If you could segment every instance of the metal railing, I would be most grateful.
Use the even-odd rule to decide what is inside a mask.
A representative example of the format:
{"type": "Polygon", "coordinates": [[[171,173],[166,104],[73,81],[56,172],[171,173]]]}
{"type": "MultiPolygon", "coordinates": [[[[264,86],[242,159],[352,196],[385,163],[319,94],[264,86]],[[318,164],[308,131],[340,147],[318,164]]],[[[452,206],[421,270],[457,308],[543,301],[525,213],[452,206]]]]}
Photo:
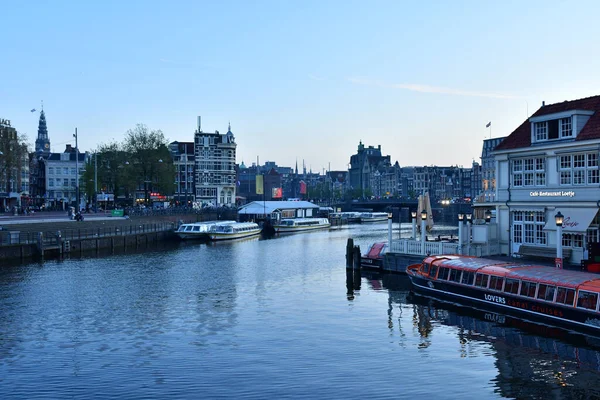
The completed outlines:
{"type": "MultiPolygon", "coordinates": [[[[171,231],[177,227],[177,222],[160,222],[158,223],[134,224],[123,226],[74,229],[65,229],[58,231],[45,231],[41,232],[44,246],[55,245],[61,241],[70,240],[76,240],[98,238],[134,235],[148,233],[171,231]]],[[[40,232],[0,231],[0,246],[32,244],[38,244],[40,237],[40,232]]]]}

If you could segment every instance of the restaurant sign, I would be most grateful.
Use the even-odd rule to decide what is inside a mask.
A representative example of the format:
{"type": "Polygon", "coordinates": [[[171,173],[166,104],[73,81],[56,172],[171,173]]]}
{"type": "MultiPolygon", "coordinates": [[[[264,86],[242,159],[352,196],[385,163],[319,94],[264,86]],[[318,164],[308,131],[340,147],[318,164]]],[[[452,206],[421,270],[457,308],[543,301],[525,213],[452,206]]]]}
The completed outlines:
{"type": "Polygon", "coordinates": [[[567,197],[571,198],[576,196],[574,191],[531,191],[529,194],[530,197],[567,197]]]}

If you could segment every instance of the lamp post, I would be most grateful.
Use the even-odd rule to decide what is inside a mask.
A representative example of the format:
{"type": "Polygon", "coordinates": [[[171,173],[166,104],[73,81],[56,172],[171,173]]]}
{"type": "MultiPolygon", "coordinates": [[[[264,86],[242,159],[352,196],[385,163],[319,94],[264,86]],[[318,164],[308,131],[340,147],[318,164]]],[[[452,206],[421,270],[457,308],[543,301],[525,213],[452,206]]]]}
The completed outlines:
{"type": "Polygon", "coordinates": [[[467,255],[470,255],[471,245],[471,231],[472,219],[472,215],[473,214],[469,213],[464,217],[466,217],[467,225],[467,255]]]}
{"type": "Polygon", "coordinates": [[[80,212],[80,201],[79,194],[80,190],[79,181],[79,165],[78,158],[79,160],[78,143],[78,137],[77,128],[76,126],[75,131],[75,132],[73,136],[75,139],[75,147],[76,169],[76,198],[75,202],[76,208],[76,212],[80,212]]]}
{"type": "Polygon", "coordinates": [[[463,230],[463,223],[464,217],[465,217],[463,213],[459,213],[458,216],[458,251],[460,255],[462,255],[463,239],[462,228],[463,230]]]}
{"type": "Polygon", "coordinates": [[[559,210],[555,216],[555,221],[557,228],[557,234],[556,238],[557,242],[557,251],[555,263],[556,268],[563,269],[563,260],[562,237],[562,232],[564,216],[559,210]]]}
{"type": "Polygon", "coordinates": [[[416,211],[412,211],[411,213],[412,221],[412,239],[415,240],[416,240],[416,219],[417,213],[416,211]]]}
{"type": "Polygon", "coordinates": [[[388,245],[391,250],[392,240],[392,222],[393,214],[392,212],[388,212],[388,245]]]}
{"type": "Polygon", "coordinates": [[[426,210],[422,210],[421,213],[421,251],[422,255],[425,255],[426,253],[425,243],[426,239],[426,226],[427,214],[426,210]]]}

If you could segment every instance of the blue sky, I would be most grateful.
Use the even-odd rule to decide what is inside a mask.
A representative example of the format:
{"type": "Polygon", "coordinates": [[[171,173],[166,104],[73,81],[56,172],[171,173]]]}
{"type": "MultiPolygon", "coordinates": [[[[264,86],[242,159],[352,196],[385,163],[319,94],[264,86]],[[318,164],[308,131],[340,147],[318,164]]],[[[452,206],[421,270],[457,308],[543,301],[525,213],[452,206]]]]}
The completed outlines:
{"type": "Polygon", "coordinates": [[[382,150],[403,165],[468,165],[480,156],[482,140],[491,134],[485,123],[492,121],[492,136],[507,135],[541,105],[600,94],[600,60],[596,50],[600,31],[596,19],[600,12],[600,3],[592,1],[459,1],[414,2],[392,1],[222,1],[173,1],[33,2],[4,3],[0,39],[3,58],[0,68],[0,118],[6,118],[33,143],[37,134],[38,112],[43,98],[53,151],[62,151],[78,126],[80,149],[92,150],[99,144],[122,139],[126,130],[141,122],[153,129],[161,129],[170,140],[192,141],[197,115],[202,115],[202,130],[226,132],[229,120],[238,144],[238,162],[271,161],[290,166],[303,160],[315,172],[324,168],[345,169],[360,140],[367,145],[382,145],[382,150]]]}

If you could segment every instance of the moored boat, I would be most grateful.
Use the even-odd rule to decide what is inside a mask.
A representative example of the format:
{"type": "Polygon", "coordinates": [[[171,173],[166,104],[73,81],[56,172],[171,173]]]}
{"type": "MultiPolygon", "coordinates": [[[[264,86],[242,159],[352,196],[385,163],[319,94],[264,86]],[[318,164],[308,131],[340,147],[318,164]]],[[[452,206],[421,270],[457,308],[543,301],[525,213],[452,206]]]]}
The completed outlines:
{"type": "Polygon", "coordinates": [[[528,265],[466,256],[442,255],[426,257],[422,263],[409,266],[406,271],[416,292],[426,293],[445,300],[467,303],[503,311],[554,324],[589,331],[600,334],[600,312],[598,306],[600,290],[600,275],[586,272],[560,269],[536,265],[528,265]]]}
{"type": "Polygon", "coordinates": [[[377,222],[386,221],[388,218],[388,213],[382,212],[364,212],[366,213],[362,213],[360,219],[362,223],[369,222],[377,222]]]}
{"type": "Polygon", "coordinates": [[[258,235],[262,232],[260,228],[255,222],[236,222],[232,224],[212,226],[208,232],[209,239],[214,241],[221,240],[229,240],[243,238],[258,235]]]}
{"type": "Polygon", "coordinates": [[[329,228],[331,224],[327,218],[297,218],[295,219],[283,219],[279,222],[273,225],[274,228],[277,233],[291,233],[312,230],[316,230],[325,228],[329,228]]]}
{"type": "Polygon", "coordinates": [[[231,221],[212,221],[200,222],[183,224],[174,232],[182,239],[208,239],[208,232],[213,226],[234,224],[237,221],[231,221]]]}
{"type": "Polygon", "coordinates": [[[387,250],[387,242],[376,242],[371,245],[365,253],[361,257],[361,266],[368,268],[382,268],[384,255],[387,250]]]}

